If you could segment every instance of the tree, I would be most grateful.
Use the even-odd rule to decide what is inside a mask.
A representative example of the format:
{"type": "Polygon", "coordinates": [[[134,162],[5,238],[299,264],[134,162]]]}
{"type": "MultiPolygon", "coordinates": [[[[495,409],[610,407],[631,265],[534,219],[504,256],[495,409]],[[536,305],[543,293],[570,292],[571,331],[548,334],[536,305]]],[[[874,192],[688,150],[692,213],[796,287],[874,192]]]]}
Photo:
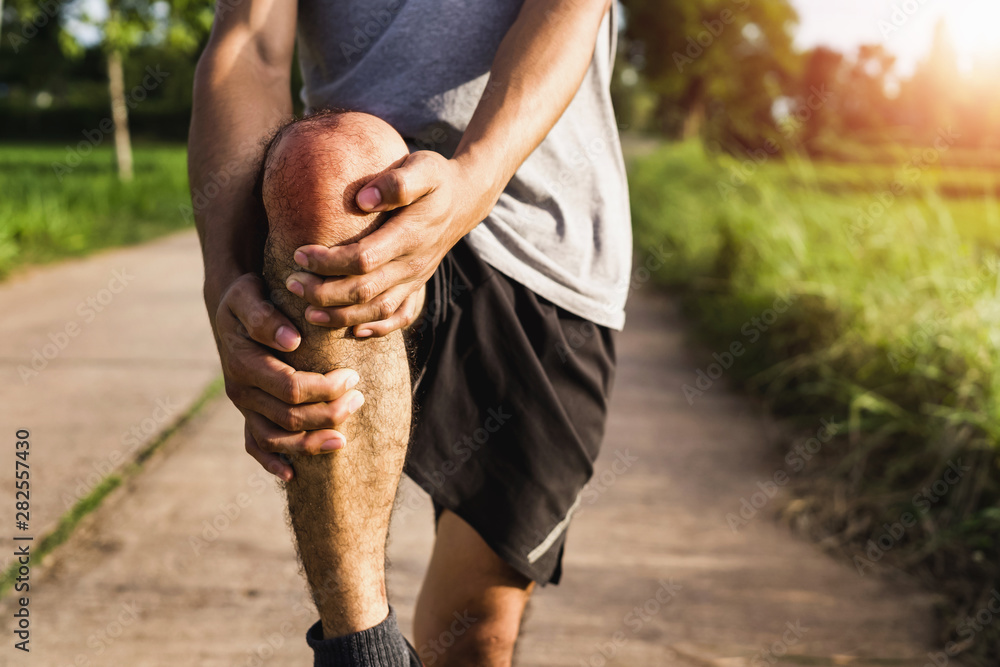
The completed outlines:
{"type": "Polygon", "coordinates": [[[829,130],[839,131],[839,102],[844,85],[844,55],[820,45],[805,54],[805,63],[799,85],[794,98],[796,107],[808,106],[808,99],[817,90],[831,92],[833,99],[827,104],[804,115],[797,138],[808,152],[818,153],[824,133],[829,130]]]}
{"type": "Polygon", "coordinates": [[[791,30],[798,18],[786,0],[755,2],[748,0],[623,0],[626,9],[625,38],[634,44],[633,66],[640,70],[657,96],[657,116],[661,130],[669,136],[680,137],[702,136],[725,143],[759,144],[777,132],[772,107],[793,83],[798,60],[792,46],[791,30]]]}
{"type": "MultiPolygon", "coordinates": [[[[131,51],[140,46],[159,44],[185,52],[195,49],[211,27],[213,13],[211,0],[175,0],[171,2],[143,0],[107,0],[103,5],[83,0],[50,0],[40,3],[29,0],[13,0],[12,4],[18,11],[22,23],[32,22],[44,14],[61,23],[59,42],[63,52],[70,57],[80,57],[95,39],[105,57],[114,131],[114,139],[119,178],[129,182],[133,177],[131,140],[128,125],[128,108],[139,100],[128,97],[123,64],[131,51]]],[[[155,79],[143,84],[148,87],[155,79]]],[[[143,96],[149,91],[142,87],[143,96]]]]}
{"type": "Polygon", "coordinates": [[[897,105],[888,96],[888,87],[896,59],[881,45],[861,45],[853,59],[821,45],[805,53],[803,71],[792,100],[799,112],[792,123],[799,141],[810,154],[821,155],[834,144],[841,145],[846,137],[865,142],[880,140],[893,123],[897,105]],[[822,98],[822,104],[815,104],[822,98]]]}
{"type": "Polygon", "coordinates": [[[846,129],[852,133],[866,132],[870,135],[875,132],[884,130],[888,124],[890,103],[887,94],[888,79],[897,59],[881,45],[861,45],[859,49],[853,65],[847,73],[848,89],[852,93],[842,97],[843,119],[846,129]]]}
{"type": "Polygon", "coordinates": [[[945,22],[941,20],[936,26],[931,48],[926,59],[919,63],[912,78],[903,88],[901,96],[907,108],[910,124],[926,136],[932,136],[937,129],[954,122],[956,109],[960,104],[964,89],[959,83],[962,78],[959,71],[957,54],[945,22]]]}

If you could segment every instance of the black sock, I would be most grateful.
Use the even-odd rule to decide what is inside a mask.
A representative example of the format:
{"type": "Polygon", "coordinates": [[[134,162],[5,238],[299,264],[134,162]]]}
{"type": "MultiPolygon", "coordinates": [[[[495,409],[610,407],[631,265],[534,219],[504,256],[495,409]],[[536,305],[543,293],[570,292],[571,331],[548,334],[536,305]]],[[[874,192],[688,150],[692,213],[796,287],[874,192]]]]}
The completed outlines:
{"type": "Polygon", "coordinates": [[[317,621],[307,632],[306,638],[307,642],[314,652],[314,667],[422,667],[416,652],[402,634],[398,626],[394,610],[390,605],[388,616],[380,624],[357,633],[327,639],[323,639],[321,622],[317,621]]]}

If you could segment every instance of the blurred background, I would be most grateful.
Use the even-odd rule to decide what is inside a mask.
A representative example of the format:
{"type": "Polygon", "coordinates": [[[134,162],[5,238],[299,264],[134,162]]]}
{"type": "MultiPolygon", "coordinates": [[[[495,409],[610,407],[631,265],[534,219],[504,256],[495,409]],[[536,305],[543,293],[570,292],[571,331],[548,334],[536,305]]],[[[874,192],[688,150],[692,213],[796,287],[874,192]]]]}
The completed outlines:
{"type": "MultiPolygon", "coordinates": [[[[935,595],[936,637],[956,645],[971,664],[1000,665],[1000,623],[966,624],[1000,594],[1000,375],[998,371],[1000,227],[1000,5],[994,0],[629,0],[621,2],[623,18],[613,94],[630,176],[639,284],[651,279],[680,308],[692,338],[705,352],[698,371],[670,391],[695,406],[720,376],[794,431],[831,419],[837,444],[792,455],[786,439],[773,450],[794,472],[776,512],[778,518],[863,575],[869,566],[906,574],[935,595]],[[904,514],[915,518],[898,537],[892,528],[904,514]]],[[[4,276],[105,248],[139,243],[193,225],[184,164],[194,65],[211,27],[213,1],[0,0],[0,273],[4,276]]]]}

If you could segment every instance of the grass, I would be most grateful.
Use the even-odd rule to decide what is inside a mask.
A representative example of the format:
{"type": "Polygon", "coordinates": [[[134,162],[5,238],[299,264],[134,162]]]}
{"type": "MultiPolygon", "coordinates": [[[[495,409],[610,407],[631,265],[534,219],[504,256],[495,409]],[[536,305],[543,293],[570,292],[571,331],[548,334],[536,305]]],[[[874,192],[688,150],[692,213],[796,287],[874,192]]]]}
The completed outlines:
{"type": "MultiPolygon", "coordinates": [[[[740,166],[733,158],[709,156],[697,144],[679,144],[635,160],[629,170],[637,246],[674,253],[657,277],[680,293],[698,325],[701,341],[713,352],[722,353],[738,340],[747,349],[726,372],[728,378],[765,397],[776,413],[793,417],[814,434],[822,416],[841,424],[838,435],[796,479],[797,501],[786,506],[786,519],[854,559],[907,511],[920,519],[892,544],[883,561],[927,577],[950,600],[943,612],[942,642],[955,639],[959,620],[984,608],[993,588],[1000,585],[1000,315],[996,297],[1000,276],[997,203],[992,196],[953,198],[937,184],[954,176],[945,172],[889,199],[880,200],[881,185],[892,176],[889,167],[817,165],[795,160],[763,164],[736,189],[720,188],[740,166]],[[743,324],[764,317],[766,332],[753,342],[744,334],[743,324]],[[945,478],[950,461],[972,466],[957,481],[934,485],[945,478]],[[793,303],[784,313],[768,312],[779,296],[793,303]],[[938,488],[931,503],[915,499],[924,488],[938,488]],[[830,186],[853,178],[851,189],[830,186]]],[[[995,662],[1000,653],[1000,624],[992,624],[965,647],[969,658],[995,662]]]]}
{"type": "Polygon", "coordinates": [[[100,145],[70,168],[66,162],[70,154],[65,146],[21,145],[1,145],[0,150],[0,187],[4,195],[0,200],[0,277],[19,266],[83,255],[98,249],[136,243],[191,225],[190,217],[181,214],[181,206],[190,203],[187,187],[184,147],[179,146],[136,146],[135,151],[135,179],[130,183],[122,183],[117,179],[112,148],[100,145]]]}

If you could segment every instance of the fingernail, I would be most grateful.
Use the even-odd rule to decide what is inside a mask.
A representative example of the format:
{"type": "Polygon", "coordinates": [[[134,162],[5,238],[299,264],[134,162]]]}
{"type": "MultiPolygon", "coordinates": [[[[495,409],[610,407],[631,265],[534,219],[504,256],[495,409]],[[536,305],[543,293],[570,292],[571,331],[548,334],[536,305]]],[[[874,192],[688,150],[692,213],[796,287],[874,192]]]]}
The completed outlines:
{"type": "Polygon", "coordinates": [[[321,310],[310,310],[306,312],[306,317],[309,322],[320,324],[330,322],[330,316],[325,312],[321,310]]]}
{"type": "Polygon", "coordinates": [[[331,439],[322,443],[320,447],[320,451],[331,451],[336,450],[342,448],[345,444],[343,440],[337,439],[331,439]]]}
{"type": "Polygon", "coordinates": [[[277,331],[275,337],[277,343],[284,349],[288,351],[294,350],[299,345],[301,338],[299,334],[287,326],[281,326],[277,331]]]}
{"type": "Polygon", "coordinates": [[[357,200],[359,205],[363,210],[370,211],[372,210],[380,204],[382,200],[381,194],[377,188],[372,187],[363,189],[358,195],[357,200]]]}
{"type": "Polygon", "coordinates": [[[300,266],[304,268],[308,268],[308,257],[304,252],[300,251],[296,251],[294,254],[294,261],[300,266]]]}
{"type": "Polygon", "coordinates": [[[286,283],[286,288],[291,292],[297,296],[302,297],[304,296],[304,290],[303,285],[299,282],[290,278],[286,283]]]}
{"type": "Polygon", "coordinates": [[[355,336],[360,338],[369,336],[373,334],[373,331],[369,329],[362,329],[358,331],[357,331],[355,335],[355,336]]]}
{"type": "Polygon", "coordinates": [[[365,400],[363,395],[357,392],[352,398],[349,404],[348,408],[351,414],[355,412],[364,404],[365,400]]]}
{"type": "Polygon", "coordinates": [[[346,389],[350,390],[354,387],[359,383],[360,379],[359,374],[353,373],[347,380],[345,384],[346,389]]]}

